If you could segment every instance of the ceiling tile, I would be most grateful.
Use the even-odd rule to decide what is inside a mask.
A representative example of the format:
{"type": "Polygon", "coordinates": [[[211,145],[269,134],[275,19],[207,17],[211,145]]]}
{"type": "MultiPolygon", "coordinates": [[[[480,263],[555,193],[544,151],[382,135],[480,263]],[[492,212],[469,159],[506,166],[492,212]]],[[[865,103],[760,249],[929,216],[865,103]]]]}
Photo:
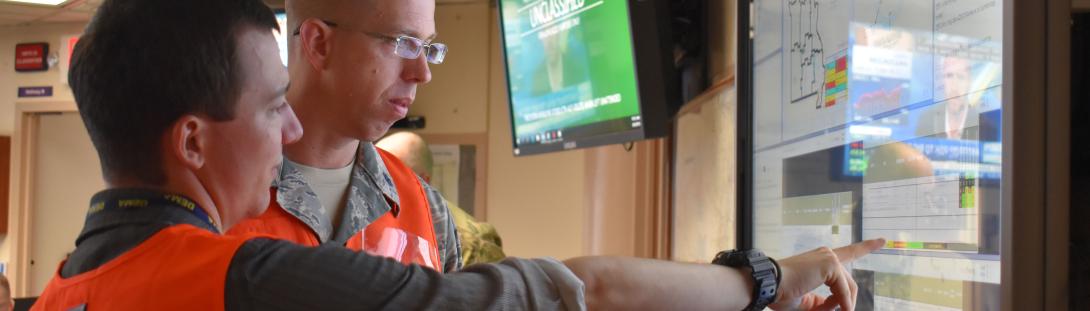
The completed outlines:
{"type": "Polygon", "coordinates": [[[89,13],[77,12],[65,12],[42,20],[42,22],[52,23],[63,22],[85,22],[90,20],[91,16],[89,13]]]}
{"type": "Polygon", "coordinates": [[[84,22],[90,20],[91,17],[104,0],[89,0],[72,3],[77,0],[70,0],[70,7],[54,7],[18,4],[6,3],[0,0],[0,25],[7,26],[29,22],[40,23],[84,22]]]}

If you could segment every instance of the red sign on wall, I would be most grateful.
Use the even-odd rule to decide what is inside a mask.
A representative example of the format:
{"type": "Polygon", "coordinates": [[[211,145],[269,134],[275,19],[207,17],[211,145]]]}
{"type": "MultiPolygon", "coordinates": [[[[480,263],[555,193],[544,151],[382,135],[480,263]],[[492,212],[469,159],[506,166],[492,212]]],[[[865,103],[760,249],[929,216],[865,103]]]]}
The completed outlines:
{"type": "Polygon", "coordinates": [[[48,43],[24,43],[16,45],[15,62],[15,68],[17,72],[32,71],[43,71],[48,69],[46,58],[48,54],[48,43]]]}

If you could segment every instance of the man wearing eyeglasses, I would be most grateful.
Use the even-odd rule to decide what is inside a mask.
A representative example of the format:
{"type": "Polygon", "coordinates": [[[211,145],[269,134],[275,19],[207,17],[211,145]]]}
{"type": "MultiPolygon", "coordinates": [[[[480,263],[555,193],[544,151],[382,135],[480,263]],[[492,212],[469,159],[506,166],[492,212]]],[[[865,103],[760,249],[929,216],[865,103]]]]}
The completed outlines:
{"type": "Polygon", "coordinates": [[[440,194],[394,156],[374,147],[373,142],[382,137],[395,121],[404,118],[415,97],[417,87],[432,80],[428,64],[442,64],[447,50],[445,45],[433,42],[436,36],[433,0],[392,1],[354,0],[288,0],[286,4],[289,21],[289,73],[293,82],[287,96],[306,131],[299,143],[285,147],[285,160],[273,189],[276,199],[261,217],[241,223],[231,230],[232,234],[262,233],[310,246],[333,244],[447,272],[462,268],[460,247],[450,212],[440,194]]]}

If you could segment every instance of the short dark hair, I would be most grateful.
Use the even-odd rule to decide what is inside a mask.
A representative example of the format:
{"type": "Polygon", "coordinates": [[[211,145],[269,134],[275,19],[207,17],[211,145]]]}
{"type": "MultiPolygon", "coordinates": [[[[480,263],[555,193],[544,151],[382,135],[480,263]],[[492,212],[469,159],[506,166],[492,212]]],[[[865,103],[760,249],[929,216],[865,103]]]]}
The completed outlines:
{"type": "Polygon", "coordinates": [[[180,117],[190,114],[207,116],[217,121],[231,120],[241,91],[242,78],[237,51],[237,36],[244,27],[280,30],[270,8],[259,0],[107,0],[100,6],[75,47],[68,79],[82,118],[99,155],[106,181],[132,177],[143,183],[160,185],[166,182],[160,149],[162,135],[180,117]]]}

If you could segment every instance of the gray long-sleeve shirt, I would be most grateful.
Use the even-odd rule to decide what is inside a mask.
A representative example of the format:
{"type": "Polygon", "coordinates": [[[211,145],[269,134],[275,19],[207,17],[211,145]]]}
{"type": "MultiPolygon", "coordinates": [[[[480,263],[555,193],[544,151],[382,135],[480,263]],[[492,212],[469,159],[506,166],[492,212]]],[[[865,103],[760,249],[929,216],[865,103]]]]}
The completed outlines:
{"type": "MultiPolygon", "coordinates": [[[[454,273],[441,274],[430,269],[414,265],[406,265],[390,259],[354,252],[338,246],[302,247],[289,242],[258,238],[244,243],[234,255],[227,273],[225,288],[225,310],[322,310],[397,309],[489,310],[532,309],[539,310],[584,309],[583,284],[573,273],[555,259],[508,259],[498,264],[475,265],[454,273]]],[[[173,225],[190,224],[217,233],[217,229],[183,208],[154,205],[140,208],[111,209],[89,214],[84,228],[76,242],[77,247],[61,270],[61,276],[67,278],[92,270],[123,254],[163,229],[173,225]]],[[[151,191],[127,189],[101,191],[93,201],[162,195],[151,191]]]]}

